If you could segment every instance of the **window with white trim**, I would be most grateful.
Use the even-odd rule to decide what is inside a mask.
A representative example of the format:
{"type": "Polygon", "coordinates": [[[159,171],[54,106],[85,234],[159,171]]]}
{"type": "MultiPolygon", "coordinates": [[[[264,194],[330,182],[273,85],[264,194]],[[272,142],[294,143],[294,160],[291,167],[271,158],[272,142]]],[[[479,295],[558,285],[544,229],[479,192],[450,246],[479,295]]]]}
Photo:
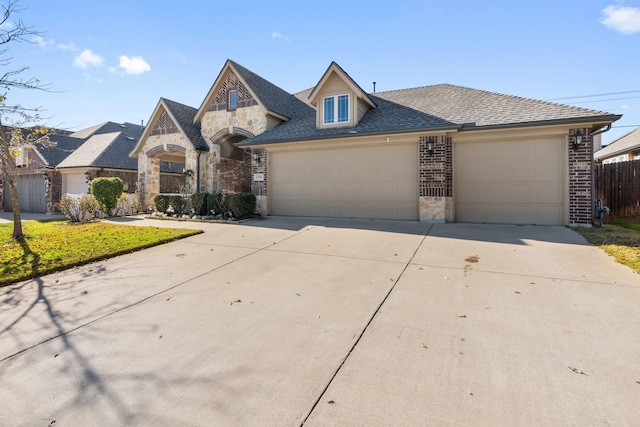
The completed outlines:
{"type": "Polygon", "coordinates": [[[237,109],[237,91],[235,90],[230,90],[228,96],[228,108],[229,110],[233,110],[237,109]]]}
{"type": "Polygon", "coordinates": [[[345,123],[349,122],[349,95],[336,95],[336,96],[323,97],[323,124],[345,123]]]}

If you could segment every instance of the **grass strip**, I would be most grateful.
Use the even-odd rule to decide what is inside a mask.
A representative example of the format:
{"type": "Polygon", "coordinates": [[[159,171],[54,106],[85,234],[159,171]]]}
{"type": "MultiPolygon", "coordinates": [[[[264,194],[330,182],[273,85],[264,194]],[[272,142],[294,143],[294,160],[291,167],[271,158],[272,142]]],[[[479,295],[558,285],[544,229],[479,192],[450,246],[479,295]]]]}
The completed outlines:
{"type": "Polygon", "coordinates": [[[50,273],[132,252],[201,233],[201,230],[130,226],[99,222],[79,224],[62,221],[23,221],[24,241],[12,240],[13,223],[0,224],[0,287],[9,284],[50,273]]]}
{"type": "Polygon", "coordinates": [[[597,227],[587,228],[576,228],[575,230],[584,237],[591,243],[599,247],[605,252],[613,257],[618,262],[629,267],[636,272],[640,273],[640,217],[634,217],[632,218],[619,218],[607,220],[607,223],[601,228],[597,227]]]}

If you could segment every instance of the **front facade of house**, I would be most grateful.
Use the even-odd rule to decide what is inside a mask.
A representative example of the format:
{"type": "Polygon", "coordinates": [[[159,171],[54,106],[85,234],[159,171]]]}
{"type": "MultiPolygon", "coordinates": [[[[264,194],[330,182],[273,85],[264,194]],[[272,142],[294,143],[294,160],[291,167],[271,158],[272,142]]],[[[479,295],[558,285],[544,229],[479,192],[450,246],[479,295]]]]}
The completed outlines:
{"type": "Polygon", "coordinates": [[[332,63],[313,88],[293,96],[229,59],[198,109],[161,98],[132,156],[138,157],[139,185],[148,205],[159,191],[158,162],[168,159],[180,160],[195,173],[197,191],[224,192],[250,191],[257,196],[259,213],[277,215],[518,224],[585,225],[591,224],[592,135],[621,117],[602,112],[493,93],[446,84],[379,93],[367,94],[337,63],[332,63]],[[580,145],[575,144],[577,133],[582,135],[580,145]]]}

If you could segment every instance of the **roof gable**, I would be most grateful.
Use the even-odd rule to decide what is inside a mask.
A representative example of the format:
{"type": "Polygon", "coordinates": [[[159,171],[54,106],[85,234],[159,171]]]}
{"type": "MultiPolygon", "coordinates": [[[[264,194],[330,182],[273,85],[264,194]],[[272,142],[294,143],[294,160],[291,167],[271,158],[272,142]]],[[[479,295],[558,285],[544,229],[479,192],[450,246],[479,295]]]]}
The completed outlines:
{"type": "Polygon", "coordinates": [[[194,122],[194,118],[197,113],[195,108],[161,97],[149,121],[149,125],[143,131],[138,142],[130,153],[130,157],[136,157],[144,142],[148,137],[155,134],[170,133],[182,133],[188,140],[192,144],[193,148],[199,151],[209,151],[209,147],[202,137],[200,130],[200,126],[194,122]]]}
{"type": "Polygon", "coordinates": [[[331,84],[336,77],[349,87],[354,94],[370,106],[370,108],[376,108],[376,103],[368,95],[335,61],[332,61],[320,80],[312,90],[308,96],[309,102],[312,106],[317,106],[318,99],[325,90],[326,87],[331,84]]]}
{"type": "Polygon", "coordinates": [[[293,96],[282,89],[233,61],[228,59],[203,101],[194,118],[194,122],[200,122],[205,113],[209,111],[226,108],[228,90],[234,89],[239,91],[239,108],[244,106],[259,105],[265,109],[268,113],[282,120],[287,120],[292,116],[291,105],[291,100],[293,96]]]}

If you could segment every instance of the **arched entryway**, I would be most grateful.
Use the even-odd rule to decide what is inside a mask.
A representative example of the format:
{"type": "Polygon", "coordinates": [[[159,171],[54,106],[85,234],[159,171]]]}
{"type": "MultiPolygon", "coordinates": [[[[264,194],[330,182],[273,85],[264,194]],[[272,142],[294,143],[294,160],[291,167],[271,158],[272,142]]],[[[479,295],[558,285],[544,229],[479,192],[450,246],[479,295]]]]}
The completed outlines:
{"type": "Polygon", "coordinates": [[[231,126],[214,134],[210,139],[213,148],[218,154],[218,160],[214,168],[214,180],[217,184],[216,191],[224,193],[249,192],[251,189],[251,153],[237,147],[234,145],[254,135],[245,129],[231,126]]]}

